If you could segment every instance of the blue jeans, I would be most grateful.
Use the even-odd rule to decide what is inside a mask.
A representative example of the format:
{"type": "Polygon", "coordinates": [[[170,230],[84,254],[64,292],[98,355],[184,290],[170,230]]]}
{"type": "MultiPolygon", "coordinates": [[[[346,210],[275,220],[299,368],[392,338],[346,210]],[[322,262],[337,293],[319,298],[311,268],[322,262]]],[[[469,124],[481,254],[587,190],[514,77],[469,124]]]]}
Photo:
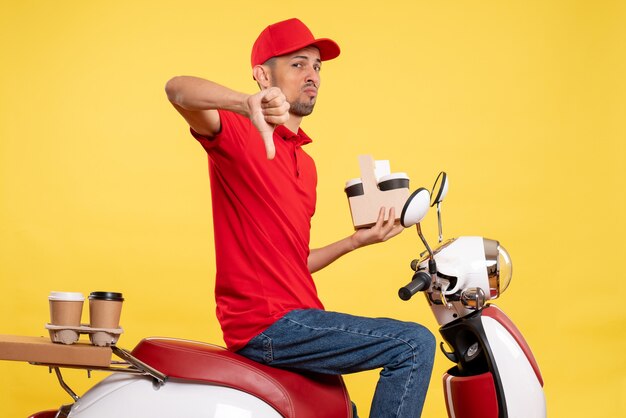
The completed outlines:
{"type": "Polygon", "coordinates": [[[238,353],[258,362],[276,367],[327,374],[345,374],[382,368],[372,403],[370,417],[420,417],[431,374],[435,348],[435,339],[431,332],[419,324],[384,318],[367,318],[313,309],[291,311],[260,334],[255,337],[238,353]]]}

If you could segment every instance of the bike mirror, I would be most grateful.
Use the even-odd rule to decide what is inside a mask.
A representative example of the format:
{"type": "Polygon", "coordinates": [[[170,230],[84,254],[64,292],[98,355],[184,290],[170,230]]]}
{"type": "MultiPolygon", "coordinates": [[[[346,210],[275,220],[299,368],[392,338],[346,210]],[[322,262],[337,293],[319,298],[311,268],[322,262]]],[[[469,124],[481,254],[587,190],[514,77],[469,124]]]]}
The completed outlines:
{"type": "Polygon", "coordinates": [[[426,215],[429,208],[430,194],[428,190],[424,188],[419,188],[410,195],[403,207],[400,219],[401,225],[406,228],[418,224],[426,215]]]}
{"type": "Polygon", "coordinates": [[[446,195],[448,190],[448,181],[447,174],[443,171],[439,173],[439,174],[434,184],[431,192],[431,196],[430,205],[431,207],[442,202],[446,195]]]}

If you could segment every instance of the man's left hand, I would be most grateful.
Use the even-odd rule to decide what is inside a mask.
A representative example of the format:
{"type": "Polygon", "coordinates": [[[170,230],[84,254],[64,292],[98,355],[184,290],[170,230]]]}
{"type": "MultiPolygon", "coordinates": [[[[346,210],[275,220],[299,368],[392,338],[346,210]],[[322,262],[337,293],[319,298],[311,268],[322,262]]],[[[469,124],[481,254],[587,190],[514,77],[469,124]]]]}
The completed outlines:
{"type": "Polygon", "coordinates": [[[391,208],[389,211],[389,215],[387,221],[384,220],[385,214],[385,208],[383,207],[379,210],[379,215],[376,224],[370,228],[358,229],[351,237],[352,244],[354,249],[377,243],[383,242],[399,234],[405,228],[401,225],[395,223],[395,209],[391,208]]]}

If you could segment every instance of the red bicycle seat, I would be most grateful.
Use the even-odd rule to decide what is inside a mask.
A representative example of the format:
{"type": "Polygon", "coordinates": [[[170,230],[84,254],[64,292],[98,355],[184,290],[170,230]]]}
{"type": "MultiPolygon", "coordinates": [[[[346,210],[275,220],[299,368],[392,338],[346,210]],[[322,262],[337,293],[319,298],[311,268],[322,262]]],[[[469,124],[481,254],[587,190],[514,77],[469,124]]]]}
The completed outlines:
{"type": "Polygon", "coordinates": [[[148,338],[141,341],[132,352],[132,355],[169,377],[210,383],[243,391],[259,398],[270,405],[286,418],[352,418],[352,409],[348,394],[341,376],[296,373],[263,365],[218,346],[186,340],[161,338],[148,338]]]}

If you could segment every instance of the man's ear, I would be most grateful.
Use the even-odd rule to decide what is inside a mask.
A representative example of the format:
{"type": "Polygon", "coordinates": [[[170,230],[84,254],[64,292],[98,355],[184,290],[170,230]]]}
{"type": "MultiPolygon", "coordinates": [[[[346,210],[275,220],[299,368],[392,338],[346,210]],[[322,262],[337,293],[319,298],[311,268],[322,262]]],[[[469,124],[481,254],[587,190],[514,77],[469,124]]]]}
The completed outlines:
{"type": "Polygon", "coordinates": [[[253,67],[253,76],[261,88],[264,89],[270,87],[269,69],[265,66],[261,65],[257,65],[253,67]]]}

